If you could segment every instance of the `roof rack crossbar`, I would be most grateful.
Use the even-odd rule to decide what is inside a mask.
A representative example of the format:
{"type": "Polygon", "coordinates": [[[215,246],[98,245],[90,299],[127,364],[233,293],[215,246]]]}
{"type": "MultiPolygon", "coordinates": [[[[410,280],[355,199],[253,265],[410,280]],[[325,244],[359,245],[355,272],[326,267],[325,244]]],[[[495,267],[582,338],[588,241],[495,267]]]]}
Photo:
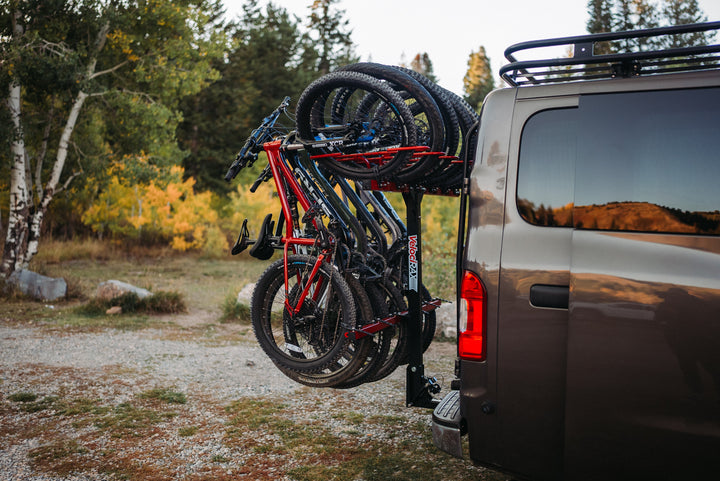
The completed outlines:
{"type": "MultiPolygon", "coordinates": [[[[653,67],[657,64],[656,59],[670,59],[673,64],[687,64],[686,70],[701,70],[699,63],[710,61],[717,61],[720,50],[720,44],[676,48],[594,55],[595,43],[616,40],[643,38],[720,30],[720,22],[709,22],[700,24],[692,24],[643,30],[588,35],[524,42],[509,47],[505,52],[505,56],[511,63],[501,68],[500,73],[501,77],[512,86],[518,86],[517,78],[528,78],[523,84],[551,83],[547,78],[537,78],[542,75],[560,75],[569,73],[563,67],[577,67],[571,71],[579,70],[588,75],[574,76],[563,75],[563,81],[586,80],[597,77],[591,75],[597,65],[606,66],[618,63],[619,67],[607,67],[615,72],[613,76],[618,76],[618,71],[626,76],[640,74],[644,72],[653,74],[669,72],[670,70],[661,71],[653,67]],[[520,61],[515,58],[514,53],[521,51],[563,45],[574,47],[574,56],[570,57],[538,60],[530,60],[520,61]],[[557,72],[535,72],[530,70],[540,68],[562,69],[557,72]]],[[[684,70],[675,68],[671,71],[680,71],[684,70]]],[[[708,69],[706,65],[701,69],[708,69]]],[[[553,82],[559,81],[553,78],[553,82]]]]}

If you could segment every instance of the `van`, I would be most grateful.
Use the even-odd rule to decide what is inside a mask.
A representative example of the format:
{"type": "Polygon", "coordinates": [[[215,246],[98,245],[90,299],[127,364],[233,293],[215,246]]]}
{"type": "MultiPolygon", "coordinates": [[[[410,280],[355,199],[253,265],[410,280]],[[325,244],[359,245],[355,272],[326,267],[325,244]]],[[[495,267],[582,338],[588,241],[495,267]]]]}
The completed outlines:
{"type": "Polygon", "coordinates": [[[543,480],[704,479],[720,477],[720,62],[720,45],[656,49],[636,48],[624,53],[598,54],[601,45],[641,46],[649,41],[720,29],[720,22],[639,31],[603,34],[521,43],[505,51],[511,63],[501,70],[510,87],[493,91],[483,102],[472,169],[466,182],[467,228],[460,254],[462,278],[458,299],[458,359],[452,389],[433,411],[433,436],[436,446],[459,457],[467,454],[474,463],[510,473],[514,478],[543,480]],[[515,54],[558,45],[574,46],[574,57],[516,62],[515,54]]]}

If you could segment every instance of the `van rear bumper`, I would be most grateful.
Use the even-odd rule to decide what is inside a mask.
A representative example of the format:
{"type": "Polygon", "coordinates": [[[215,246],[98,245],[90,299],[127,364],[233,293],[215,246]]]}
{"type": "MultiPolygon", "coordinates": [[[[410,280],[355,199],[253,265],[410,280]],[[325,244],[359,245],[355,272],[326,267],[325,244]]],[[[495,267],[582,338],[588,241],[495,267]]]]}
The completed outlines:
{"type": "Polygon", "coordinates": [[[432,430],[433,442],[437,448],[458,458],[463,458],[463,454],[461,438],[466,433],[465,424],[460,412],[460,400],[459,391],[455,390],[449,392],[436,407],[433,412],[432,421],[432,430]]]}

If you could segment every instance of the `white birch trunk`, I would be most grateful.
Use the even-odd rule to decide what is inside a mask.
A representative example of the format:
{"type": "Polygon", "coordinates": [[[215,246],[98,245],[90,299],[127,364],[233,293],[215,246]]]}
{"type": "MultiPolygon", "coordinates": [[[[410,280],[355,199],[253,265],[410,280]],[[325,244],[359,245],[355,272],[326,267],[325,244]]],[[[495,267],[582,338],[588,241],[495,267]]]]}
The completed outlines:
{"type": "Polygon", "coordinates": [[[12,162],[10,180],[10,205],[5,243],[5,249],[0,270],[0,276],[5,277],[23,265],[25,259],[24,255],[25,247],[28,237],[26,220],[29,212],[29,193],[27,189],[26,174],[26,152],[21,120],[21,86],[13,81],[10,86],[7,101],[7,105],[9,109],[14,132],[13,140],[11,146],[12,162]]]}
{"type": "MultiPolygon", "coordinates": [[[[59,142],[57,154],[50,177],[43,190],[42,197],[29,222],[30,226],[27,245],[21,266],[26,267],[37,252],[39,243],[42,224],[46,211],[56,192],[67,157],[70,140],[83,105],[89,95],[81,90],[75,98],[73,105],[69,114],[59,142]]],[[[96,39],[95,49],[88,63],[85,74],[87,78],[92,78],[95,74],[95,69],[97,61],[97,54],[103,49],[110,26],[107,22],[100,30],[96,39]]]]}
{"type": "Polygon", "coordinates": [[[67,157],[69,142],[73,131],[76,125],[78,117],[87,96],[88,95],[80,90],[76,98],[62,133],[55,162],[53,166],[50,178],[46,184],[39,204],[32,217],[30,225],[29,239],[23,267],[27,267],[30,261],[37,252],[44,215],[56,191],[65,163],[67,157]]]}

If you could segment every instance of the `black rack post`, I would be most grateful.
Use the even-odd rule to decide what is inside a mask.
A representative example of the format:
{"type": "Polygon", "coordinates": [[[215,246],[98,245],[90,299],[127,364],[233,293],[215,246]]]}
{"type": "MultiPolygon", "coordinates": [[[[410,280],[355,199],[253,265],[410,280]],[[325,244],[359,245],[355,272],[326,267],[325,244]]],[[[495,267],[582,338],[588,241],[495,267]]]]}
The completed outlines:
{"type": "Polygon", "coordinates": [[[423,300],[420,293],[420,287],[422,283],[422,272],[421,205],[424,191],[412,189],[403,193],[407,216],[408,246],[408,260],[407,264],[408,278],[406,293],[408,301],[408,343],[409,347],[406,380],[406,406],[433,408],[437,405],[438,401],[432,398],[429,391],[431,384],[424,374],[422,333],[423,329],[423,315],[422,304],[423,300]]]}

